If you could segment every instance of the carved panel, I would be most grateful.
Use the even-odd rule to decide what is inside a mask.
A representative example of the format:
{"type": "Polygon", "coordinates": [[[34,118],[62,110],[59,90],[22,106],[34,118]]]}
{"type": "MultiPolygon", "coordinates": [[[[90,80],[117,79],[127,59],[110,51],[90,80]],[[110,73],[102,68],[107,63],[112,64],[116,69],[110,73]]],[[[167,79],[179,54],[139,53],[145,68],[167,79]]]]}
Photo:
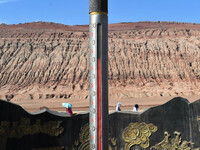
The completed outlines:
{"type": "Polygon", "coordinates": [[[200,133],[200,116],[198,116],[197,119],[198,125],[198,129],[200,133]]]}
{"type": "MultiPolygon", "coordinates": [[[[81,129],[79,135],[79,139],[74,142],[74,146],[73,146],[72,150],[88,150],[90,149],[90,145],[89,132],[89,124],[85,124],[81,129]]],[[[117,150],[117,148],[116,144],[117,140],[115,138],[111,138],[109,135],[109,150],[117,150]]]]}
{"type": "Polygon", "coordinates": [[[157,131],[157,126],[155,126],[152,124],[147,124],[143,122],[141,123],[130,123],[128,127],[126,127],[122,135],[122,137],[126,144],[125,145],[125,150],[129,150],[132,146],[137,145],[138,145],[143,148],[145,148],[149,147],[149,137],[150,137],[152,133],[157,131]]]}
{"type": "Polygon", "coordinates": [[[9,138],[21,138],[26,135],[31,135],[39,133],[43,133],[48,135],[51,136],[57,136],[61,134],[64,130],[64,128],[60,126],[60,125],[62,121],[51,121],[41,124],[41,120],[38,119],[34,124],[31,124],[29,118],[22,118],[20,119],[22,120],[13,122],[3,121],[0,122],[0,146],[2,150],[6,149],[6,145],[8,137],[9,138]]]}
{"type": "MultiPolygon", "coordinates": [[[[85,124],[81,129],[79,135],[79,140],[75,141],[74,144],[76,148],[77,146],[79,150],[89,150],[90,149],[90,145],[89,141],[90,143],[89,134],[89,124],[85,124]]],[[[74,150],[76,150],[75,148],[74,150]]]]}
{"type": "MultiPolygon", "coordinates": [[[[174,132],[175,138],[174,138],[170,140],[170,134],[167,132],[164,133],[165,136],[163,141],[162,141],[154,146],[151,147],[150,150],[191,150],[191,147],[190,146],[194,144],[193,142],[189,141],[190,142],[186,141],[182,141],[181,133],[177,131],[174,132]]],[[[197,150],[199,150],[199,148],[194,149],[197,150]]]]}

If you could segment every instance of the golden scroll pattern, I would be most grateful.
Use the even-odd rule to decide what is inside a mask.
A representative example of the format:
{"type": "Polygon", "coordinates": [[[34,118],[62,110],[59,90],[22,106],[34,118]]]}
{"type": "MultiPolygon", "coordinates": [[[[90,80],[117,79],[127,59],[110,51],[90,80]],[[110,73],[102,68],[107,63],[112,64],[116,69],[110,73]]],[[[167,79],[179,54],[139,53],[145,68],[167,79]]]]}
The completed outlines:
{"type": "MultiPolygon", "coordinates": [[[[79,139],[74,142],[74,146],[73,146],[72,150],[88,150],[90,149],[90,145],[89,130],[89,124],[85,124],[81,129],[79,135],[79,139]]],[[[117,150],[117,145],[116,147],[117,142],[116,144],[117,140],[115,138],[111,138],[109,135],[109,150],[117,150]]]]}
{"type": "MultiPolygon", "coordinates": [[[[89,132],[89,124],[85,124],[81,129],[79,135],[79,140],[75,141],[74,144],[76,148],[77,146],[79,150],[89,150],[90,149],[90,145],[89,132]]],[[[73,150],[77,150],[75,149],[73,148],[73,150]]]]}
{"type": "MultiPolygon", "coordinates": [[[[177,131],[174,132],[175,137],[176,138],[174,138],[170,140],[170,134],[168,132],[164,132],[165,138],[164,136],[164,140],[154,146],[151,147],[150,150],[191,150],[191,147],[190,146],[194,144],[193,142],[189,141],[190,142],[186,141],[182,141],[181,133],[177,131]]],[[[199,150],[199,148],[195,148],[197,149],[193,149],[195,150],[199,150]]]]}
{"type": "Polygon", "coordinates": [[[200,116],[197,116],[198,127],[199,133],[200,131],[200,116]]]}
{"type": "Polygon", "coordinates": [[[126,127],[122,135],[122,137],[125,142],[125,150],[129,150],[132,146],[137,145],[138,145],[143,148],[145,148],[149,147],[149,137],[150,137],[152,133],[157,131],[157,126],[156,126],[152,124],[147,124],[143,122],[141,123],[130,123],[128,127],[126,127]]]}
{"type": "Polygon", "coordinates": [[[9,138],[21,138],[26,135],[31,135],[39,133],[43,133],[52,136],[57,136],[61,134],[64,130],[64,128],[60,126],[60,125],[62,121],[51,121],[43,123],[39,119],[34,122],[36,123],[32,124],[29,118],[22,118],[20,119],[22,120],[13,122],[3,121],[0,122],[0,146],[2,150],[6,149],[6,145],[8,137],[9,138]]]}

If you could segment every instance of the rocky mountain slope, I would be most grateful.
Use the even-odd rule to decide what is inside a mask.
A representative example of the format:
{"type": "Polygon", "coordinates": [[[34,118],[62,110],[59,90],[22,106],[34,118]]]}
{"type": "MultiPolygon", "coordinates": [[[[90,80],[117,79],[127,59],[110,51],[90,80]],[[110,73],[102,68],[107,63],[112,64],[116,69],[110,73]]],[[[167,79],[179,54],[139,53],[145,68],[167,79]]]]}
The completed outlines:
{"type": "MultiPolygon", "coordinates": [[[[200,94],[200,24],[165,22],[139,22],[137,23],[122,23],[109,25],[109,59],[108,68],[109,96],[110,100],[115,99],[125,99],[149,97],[162,96],[178,96],[200,94]]],[[[66,98],[80,100],[84,99],[88,100],[89,90],[89,41],[88,26],[68,26],[59,24],[43,22],[30,23],[15,25],[0,25],[0,98],[18,102],[22,98],[26,100],[39,99],[66,98]]]]}

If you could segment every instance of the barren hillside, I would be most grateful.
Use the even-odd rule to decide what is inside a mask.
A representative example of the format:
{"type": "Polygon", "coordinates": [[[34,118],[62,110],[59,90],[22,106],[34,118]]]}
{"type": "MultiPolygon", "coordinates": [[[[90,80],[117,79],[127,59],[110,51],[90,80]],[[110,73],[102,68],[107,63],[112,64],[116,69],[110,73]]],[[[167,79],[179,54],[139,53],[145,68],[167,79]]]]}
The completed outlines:
{"type": "MultiPolygon", "coordinates": [[[[137,23],[122,23],[109,25],[109,72],[108,76],[109,88],[109,101],[138,99],[152,97],[166,97],[200,95],[200,25],[196,24],[167,22],[139,22],[137,23]]],[[[75,102],[84,101],[86,104],[89,100],[89,41],[88,26],[68,26],[59,24],[42,22],[29,23],[16,25],[0,25],[0,98],[10,100],[17,103],[23,100],[27,101],[34,100],[57,100],[61,102],[67,99],[75,102]]]]}

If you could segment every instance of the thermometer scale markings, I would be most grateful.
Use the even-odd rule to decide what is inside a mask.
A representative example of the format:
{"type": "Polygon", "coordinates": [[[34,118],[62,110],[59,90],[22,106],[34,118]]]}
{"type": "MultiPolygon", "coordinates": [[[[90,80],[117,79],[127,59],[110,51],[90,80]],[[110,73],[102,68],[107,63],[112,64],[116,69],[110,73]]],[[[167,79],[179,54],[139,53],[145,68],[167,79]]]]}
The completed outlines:
{"type": "MultiPolygon", "coordinates": [[[[92,108],[91,106],[92,111],[91,122],[90,127],[93,134],[91,136],[92,143],[91,145],[91,149],[96,149],[94,148],[98,146],[95,146],[95,142],[96,143],[94,139],[94,136],[98,135],[94,133],[96,133],[96,126],[97,118],[96,103],[97,105],[96,98],[96,94],[95,90],[96,91],[95,83],[96,81],[95,76],[96,66],[97,68],[95,59],[96,55],[95,51],[96,47],[96,43],[95,40],[94,31],[92,31],[90,35],[91,35],[91,44],[92,42],[90,53],[91,51],[91,56],[90,54],[91,60],[91,72],[92,74],[90,80],[91,85],[90,85],[92,90],[91,101],[90,99],[91,103],[92,108]]],[[[95,30],[96,25],[94,24],[90,26],[94,28],[92,29],[95,30]]]]}
{"type": "Polygon", "coordinates": [[[90,41],[89,42],[90,46],[89,50],[90,56],[90,66],[89,64],[90,72],[90,85],[89,83],[90,89],[90,120],[89,118],[90,126],[90,150],[108,150],[108,88],[107,79],[108,47],[108,27],[107,4],[107,0],[89,0],[90,4],[90,12],[89,10],[90,15],[89,36],[90,41]]]}

